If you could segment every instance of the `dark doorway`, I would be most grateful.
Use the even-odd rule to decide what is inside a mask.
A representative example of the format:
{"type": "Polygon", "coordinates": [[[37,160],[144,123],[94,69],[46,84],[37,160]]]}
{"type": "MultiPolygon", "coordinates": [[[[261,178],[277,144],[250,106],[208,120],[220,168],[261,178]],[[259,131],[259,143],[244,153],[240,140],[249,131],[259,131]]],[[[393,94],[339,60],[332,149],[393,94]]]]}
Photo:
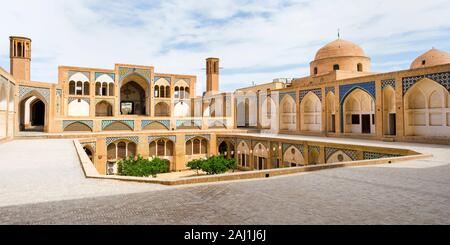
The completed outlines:
{"type": "Polygon", "coordinates": [[[389,134],[392,135],[396,135],[396,114],[394,113],[390,113],[389,116],[389,134]]]}
{"type": "Polygon", "coordinates": [[[335,116],[333,113],[331,116],[331,126],[330,124],[331,127],[330,132],[335,132],[335,116]]]}
{"type": "Polygon", "coordinates": [[[41,100],[37,100],[36,102],[31,105],[31,125],[34,126],[44,126],[45,120],[45,105],[41,100]]]}
{"type": "Polygon", "coordinates": [[[121,114],[126,115],[130,114],[135,115],[146,115],[146,93],[144,89],[137,83],[132,80],[121,87],[120,93],[121,105],[121,114]]]}
{"type": "Polygon", "coordinates": [[[227,146],[226,142],[222,142],[219,146],[219,154],[222,155],[227,156],[228,152],[227,151],[227,146]]]}
{"type": "Polygon", "coordinates": [[[366,134],[370,134],[371,132],[371,119],[370,114],[365,114],[367,115],[361,115],[362,129],[362,133],[366,134]]]}

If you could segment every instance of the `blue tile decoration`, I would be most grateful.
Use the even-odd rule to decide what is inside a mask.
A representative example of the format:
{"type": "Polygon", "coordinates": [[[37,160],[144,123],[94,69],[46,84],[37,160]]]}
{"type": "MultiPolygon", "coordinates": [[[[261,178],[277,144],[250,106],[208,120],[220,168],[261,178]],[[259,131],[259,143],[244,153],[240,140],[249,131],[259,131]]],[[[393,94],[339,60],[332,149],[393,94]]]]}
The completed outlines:
{"type": "Polygon", "coordinates": [[[300,90],[300,98],[299,103],[301,103],[301,102],[306,95],[310,92],[311,92],[315,94],[319,97],[320,101],[322,101],[322,91],[319,87],[318,89],[302,90],[300,90]]]}
{"type": "Polygon", "coordinates": [[[141,123],[141,127],[142,129],[148,125],[156,122],[159,123],[163,125],[168,129],[170,129],[170,120],[142,120],[141,123]]]}
{"type": "Polygon", "coordinates": [[[427,78],[435,81],[440,84],[444,87],[450,92],[450,72],[445,72],[441,73],[438,73],[422,75],[421,76],[407,77],[402,78],[402,87],[403,95],[407,94],[406,93],[415,83],[424,78],[427,78]]]}
{"type": "Polygon", "coordinates": [[[370,94],[373,98],[375,100],[376,98],[375,81],[370,81],[372,82],[367,82],[351,84],[341,85],[340,84],[339,91],[340,89],[339,93],[341,105],[342,105],[347,95],[351,93],[353,90],[358,88],[363,90],[370,94]]]}
{"type": "Polygon", "coordinates": [[[288,149],[292,146],[293,146],[297,149],[302,153],[303,156],[304,152],[304,145],[300,144],[292,144],[284,143],[282,144],[282,148],[283,156],[287,149],[288,149]]]}
{"type": "Polygon", "coordinates": [[[357,160],[358,160],[358,155],[356,150],[343,149],[339,148],[329,147],[325,147],[325,160],[328,161],[329,157],[333,154],[338,151],[342,151],[343,152],[354,161],[357,160]]]}
{"type": "Polygon", "coordinates": [[[177,120],[176,123],[176,127],[178,128],[183,125],[188,126],[194,126],[200,128],[201,128],[202,124],[202,120],[177,120]],[[186,125],[187,124],[189,125],[186,125]]]}
{"type": "Polygon", "coordinates": [[[386,80],[382,80],[381,83],[381,88],[383,91],[385,87],[390,86],[395,90],[396,86],[396,82],[395,79],[388,79],[386,80]]]}
{"type": "Polygon", "coordinates": [[[113,73],[97,72],[95,72],[95,80],[99,79],[97,78],[103,75],[108,75],[111,79],[115,81],[115,74],[113,73]]]}
{"type": "Polygon", "coordinates": [[[159,79],[163,78],[169,82],[169,84],[173,84],[171,82],[171,77],[163,76],[156,76],[155,75],[154,80],[156,83],[159,79]]]}
{"type": "Polygon", "coordinates": [[[88,103],[89,105],[90,103],[90,98],[83,98],[79,97],[81,98],[73,97],[69,97],[68,99],[68,103],[69,105],[72,101],[77,100],[79,99],[84,101],[88,103]]]}
{"type": "Polygon", "coordinates": [[[68,126],[74,123],[80,123],[84,124],[90,128],[92,131],[93,129],[93,120],[63,120],[62,128],[63,130],[68,126]]]}
{"type": "Polygon", "coordinates": [[[125,140],[136,143],[137,145],[139,142],[139,137],[137,136],[126,136],[122,137],[106,137],[106,146],[107,146],[112,143],[119,140],[125,140]]]}
{"type": "Polygon", "coordinates": [[[149,69],[138,68],[124,67],[119,67],[119,79],[120,83],[122,82],[124,78],[125,78],[129,75],[134,73],[139,75],[146,79],[147,83],[150,83],[151,79],[151,70],[149,69]]]}
{"type": "Polygon", "coordinates": [[[106,128],[108,126],[112,124],[112,123],[119,122],[123,123],[130,127],[132,131],[134,128],[134,120],[102,120],[102,130],[106,128]]]}
{"type": "Polygon", "coordinates": [[[40,95],[44,98],[47,103],[50,101],[50,89],[46,88],[33,87],[27,86],[19,86],[19,98],[21,99],[26,96],[27,96],[31,93],[36,93],[40,95]]]}
{"type": "Polygon", "coordinates": [[[335,94],[335,87],[333,86],[329,86],[331,87],[325,87],[325,95],[328,95],[329,92],[333,92],[331,93],[335,94]]]}
{"type": "Polygon", "coordinates": [[[373,159],[388,158],[395,157],[399,157],[403,155],[395,154],[380,153],[374,152],[363,152],[363,153],[364,160],[373,159]]]}
{"type": "Polygon", "coordinates": [[[148,136],[148,143],[150,144],[152,142],[156,140],[163,139],[168,139],[172,141],[172,142],[176,142],[176,136],[174,135],[165,135],[163,136],[148,136]]]}
{"type": "Polygon", "coordinates": [[[188,140],[192,139],[196,137],[199,137],[207,139],[209,142],[210,140],[210,135],[206,134],[200,134],[198,135],[185,135],[185,142],[190,141],[188,140]]]}
{"type": "Polygon", "coordinates": [[[282,99],[287,95],[291,96],[294,101],[296,101],[296,93],[295,91],[292,91],[288,92],[280,92],[279,95],[279,101],[281,102],[282,99]]]}

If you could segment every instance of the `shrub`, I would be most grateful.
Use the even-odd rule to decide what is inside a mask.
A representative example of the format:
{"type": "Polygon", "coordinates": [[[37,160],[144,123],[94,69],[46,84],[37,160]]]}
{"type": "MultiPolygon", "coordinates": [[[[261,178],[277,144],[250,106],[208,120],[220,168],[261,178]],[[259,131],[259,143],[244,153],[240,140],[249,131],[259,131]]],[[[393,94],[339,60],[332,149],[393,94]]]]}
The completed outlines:
{"type": "Polygon", "coordinates": [[[194,170],[196,170],[198,175],[198,170],[201,170],[205,172],[210,175],[215,174],[219,174],[227,172],[229,170],[233,170],[233,172],[236,168],[236,166],[235,159],[227,159],[223,156],[213,156],[206,159],[199,159],[191,161],[187,164],[187,166],[194,170]]]}
{"type": "Polygon", "coordinates": [[[155,158],[151,160],[145,159],[139,155],[137,158],[130,156],[118,162],[118,171],[119,175],[128,176],[145,177],[150,176],[156,177],[157,174],[162,173],[167,173],[169,170],[169,166],[168,162],[159,158],[155,158]]]}

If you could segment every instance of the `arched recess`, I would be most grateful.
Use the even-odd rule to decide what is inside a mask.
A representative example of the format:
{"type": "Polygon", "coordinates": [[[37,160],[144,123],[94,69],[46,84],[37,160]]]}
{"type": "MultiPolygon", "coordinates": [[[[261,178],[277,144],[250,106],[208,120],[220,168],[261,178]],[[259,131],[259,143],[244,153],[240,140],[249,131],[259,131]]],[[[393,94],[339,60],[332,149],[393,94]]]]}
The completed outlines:
{"type": "Polygon", "coordinates": [[[386,86],[383,91],[383,122],[384,134],[387,135],[396,135],[396,109],[395,90],[390,86],[386,86]]]}
{"type": "Polygon", "coordinates": [[[263,143],[257,143],[253,149],[254,167],[255,169],[262,170],[267,168],[268,164],[268,157],[269,155],[268,150],[263,143]]]}
{"type": "Polygon", "coordinates": [[[314,92],[309,92],[302,100],[300,104],[301,126],[301,131],[311,131],[320,132],[322,124],[322,107],[321,102],[318,96],[314,92]]]}
{"type": "Polygon", "coordinates": [[[75,99],[68,104],[68,116],[77,117],[84,117],[89,116],[89,107],[90,107],[89,103],[82,99],[75,99]]]}
{"type": "Polygon", "coordinates": [[[40,131],[42,132],[46,130],[48,123],[48,105],[44,97],[40,93],[35,91],[31,91],[31,92],[22,97],[19,103],[18,113],[19,129],[21,131],[40,131]]]}
{"type": "Polygon", "coordinates": [[[166,79],[162,78],[159,78],[154,84],[154,97],[157,98],[170,98],[170,84],[166,79]]]}
{"type": "Polygon", "coordinates": [[[174,117],[190,117],[191,113],[189,104],[183,101],[179,101],[181,102],[176,103],[174,107],[174,117]]]}
{"type": "Polygon", "coordinates": [[[146,79],[139,74],[133,73],[124,78],[121,83],[120,94],[120,108],[121,114],[126,115],[146,115],[147,113],[149,92],[149,87],[146,79]]]}
{"type": "Polygon", "coordinates": [[[232,142],[223,140],[225,141],[223,141],[221,142],[218,147],[218,152],[221,156],[222,155],[227,158],[234,158],[234,145],[232,142]]]}
{"type": "Polygon", "coordinates": [[[186,151],[185,151],[187,159],[186,163],[187,162],[196,159],[204,158],[208,156],[209,149],[208,146],[208,141],[206,138],[198,136],[190,139],[185,142],[185,147],[186,151]]]}
{"type": "Polygon", "coordinates": [[[304,166],[305,164],[304,159],[302,154],[296,147],[292,146],[285,151],[285,152],[283,156],[283,162],[285,166],[290,167],[304,166]]]}
{"type": "Polygon", "coordinates": [[[86,75],[81,72],[76,72],[76,73],[70,76],[69,79],[69,94],[72,95],[89,95],[89,79],[86,75]]]}
{"type": "Polygon", "coordinates": [[[297,119],[296,106],[295,100],[289,95],[285,95],[282,99],[280,105],[280,129],[285,130],[296,130],[297,119]]]}
{"type": "Polygon", "coordinates": [[[189,84],[183,79],[181,79],[177,81],[176,82],[174,85],[175,90],[174,97],[176,99],[189,99],[189,84]]]}
{"type": "Polygon", "coordinates": [[[373,134],[375,133],[375,102],[373,97],[369,93],[364,90],[360,88],[356,88],[345,96],[343,104],[343,125],[344,133],[373,134]]]}
{"type": "Polygon", "coordinates": [[[247,168],[251,167],[250,166],[250,149],[248,145],[245,141],[241,141],[238,145],[237,149],[238,159],[237,164],[242,167],[247,168]]]}
{"type": "Polygon", "coordinates": [[[166,126],[161,123],[157,121],[154,121],[144,127],[143,130],[168,130],[170,129],[166,127],[166,126]]]}
{"type": "Polygon", "coordinates": [[[326,161],[328,163],[346,162],[349,162],[354,160],[341,150],[339,150],[330,155],[326,161]]]}
{"type": "Polygon", "coordinates": [[[133,131],[133,128],[132,128],[128,125],[122,122],[118,121],[114,122],[104,128],[103,131],[133,131]]]}
{"type": "Polygon", "coordinates": [[[448,90],[440,84],[428,78],[424,78],[419,81],[408,90],[404,97],[405,119],[405,134],[408,136],[417,136],[446,137],[450,136],[450,102],[448,102],[450,96],[448,90]]]}
{"type": "Polygon", "coordinates": [[[155,106],[155,116],[158,117],[170,117],[170,106],[166,102],[160,101],[162,102],[158,102],[155,106]]]}
{"type": "Polygon", "coordinates": [[[159,157],[157,158],[163,159],[168,161],[170,170],[174,169],[173,162],[174,151],[175,151],[174,145],[175,145],[173,141],[169,139],[165,138],[159,138],[149,143],[149,156],[152,158],[159,157]]]}
{"type": "Polygon", "coordinates": [[[111,104],[107,101],[103,101],[105,100],[101,101],[96,104],[95,111],[97,117],[106,117],[113,116],[113,108],[111,104]]]}
{"type": "Polygon", "coordinates": [[[124,159],[128,157],[133,157],[137,155],[137,144],[129,140],[121,139],[113,142],[108,145],[107,146],[107,158],[106,169],[107,175],[110,175],[117,174],[117,166],[116,162],[120,160],[124,159]]]}
{"type": "Polygon", "coordinates": [[[327,131],[331,133],[335,133],[336,131],[336,97],[334,93],[330,91],[327,95],[326,98],[326,107],[327,127],[327,131]]]}
{"type": "Polygon", "coordinates": [[[276,119],[276,105],[271,96],[267,96],[262,102],[260,108],[261,122],[261,126],[265,128],[270,128],[275,124],[274,120],[276,119]]]}
{"type": "Polygon", "coordinates": [[[88,126],[85,124],[81,122],[73,122],[65,127],[64,130],[66,132],[92,132],[92,129],[88,126]]]}

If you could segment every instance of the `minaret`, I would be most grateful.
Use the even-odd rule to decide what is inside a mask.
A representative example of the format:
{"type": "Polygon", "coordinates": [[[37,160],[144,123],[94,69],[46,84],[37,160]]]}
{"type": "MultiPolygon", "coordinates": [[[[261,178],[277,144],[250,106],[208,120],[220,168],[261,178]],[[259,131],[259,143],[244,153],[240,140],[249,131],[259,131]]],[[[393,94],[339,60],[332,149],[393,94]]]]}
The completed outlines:
{"type": "Polygon", "coordinates": [[[10,39],[10,72],[13,77],[19,81],[30,81],[30,72],[31,50],[31,39],[25,37],[21,37],[11,36],[10,39]]]}
{"type": "Polygon", "coordinates": [[[219,91],[219,59],[217,58],[207,58],[206,61],[206,92],[217,91],[219,91]]]}

